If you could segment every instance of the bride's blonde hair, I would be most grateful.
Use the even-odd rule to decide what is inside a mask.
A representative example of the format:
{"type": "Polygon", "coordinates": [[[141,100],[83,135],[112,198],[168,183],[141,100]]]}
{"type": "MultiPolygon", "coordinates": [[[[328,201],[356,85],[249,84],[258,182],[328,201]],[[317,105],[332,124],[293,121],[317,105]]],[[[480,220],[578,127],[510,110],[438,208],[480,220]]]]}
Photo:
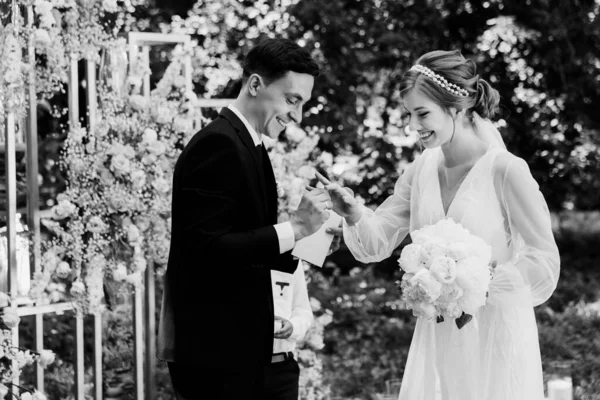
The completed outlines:
{"type": "Polygon", "coordinates": [[[459,110],[469,110],[477,112],[482,118],[493,118],[498,110],[500,97],[498,91],[476,73],[477,68],[475,62],[466,58],[458,51],[447,51],[437,50],[422,55],[411,69],[405,73],[400,82],[400,97],[404,97],[415,88],[446,110],[453,107],[459,110]]]}

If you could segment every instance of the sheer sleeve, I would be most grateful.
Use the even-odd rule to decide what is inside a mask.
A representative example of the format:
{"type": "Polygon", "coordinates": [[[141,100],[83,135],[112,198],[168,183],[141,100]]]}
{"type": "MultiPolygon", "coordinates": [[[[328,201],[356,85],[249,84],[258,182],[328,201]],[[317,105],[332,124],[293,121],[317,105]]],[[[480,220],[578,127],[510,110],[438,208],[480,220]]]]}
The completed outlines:
{"type": "Polygon", "coordinates": [[[414,173],[416,162],[413,162],[396,182],[394,193],[383,202],[375,211],[363,206],[363,212],[359,221],[354,226],[348,226],[344,219],[343,232],[344,240],[353,255],[357,260],[365,263],[380,261],[389,257],[395,248],[399,245],[409,232],[410,222],[410,207],[411,183],[414,173]]]}
{"type": "Polygon", "coordinates": [[[546,202],[526,163],[521,159],[506,153],[499,158],[495,175],[495,185],[510,232],[510,240],[515,253],[510,261],[497,266],[490,288],[489,304],[500,305],[518,302],[514,305],[531,304],[535,306],[542,304],[550,297],[557,285],[560,269],[560,259],[557,246],[552,233],[550,215],[546,202]]]}

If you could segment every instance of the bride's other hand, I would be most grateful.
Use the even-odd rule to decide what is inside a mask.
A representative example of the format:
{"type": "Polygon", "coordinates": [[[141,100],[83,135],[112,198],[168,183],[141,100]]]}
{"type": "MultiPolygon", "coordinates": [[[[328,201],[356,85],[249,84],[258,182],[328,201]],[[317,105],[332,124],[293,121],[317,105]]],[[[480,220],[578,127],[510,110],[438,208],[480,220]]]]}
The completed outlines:
{"type": "Polygon", "coordinates": [[[349,187],[343,187],[336,183],[333,183],[318,172],[316,172],[316,177],[325,187],[331,198],[332,208],[336,213],[345,218],[348,225],[354,225],[360,218],[362,214],[362,211],[360,206],[354,197],[354,193],[349,187]]]}

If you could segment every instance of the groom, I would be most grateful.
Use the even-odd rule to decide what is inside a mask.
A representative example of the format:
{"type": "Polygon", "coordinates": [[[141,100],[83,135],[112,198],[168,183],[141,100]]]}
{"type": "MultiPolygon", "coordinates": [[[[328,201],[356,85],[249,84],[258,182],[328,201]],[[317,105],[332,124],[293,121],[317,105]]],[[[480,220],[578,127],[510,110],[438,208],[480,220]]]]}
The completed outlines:
{"type": "Polygon", "coordinates": [[[274,322],[270,269],[276,269],[293,273],[299,263],[290,254],[296,241],[315,232],[327,218],[331,204],[329,195],[322,188],[306,191],[297,211],[290,221],[277,224],[277,189],[272,167],[267,153],[261,142],[261,133],[275,139],[288,124],[301,122],[303,105],[310,97],[315,78],[319,72],[318,66],[306,50],[288,40],[270,39],[251,49],[243,65],[242,89],[234,103],[223,109],[218,117],[195,135],[180,155],[174,171],[172,207],[172,237],[159,328],[158,357],[168,362],[172,383],[179,399],[209,399],[214,400],[263,399],[264,366],[272,361],[274,322]]]}

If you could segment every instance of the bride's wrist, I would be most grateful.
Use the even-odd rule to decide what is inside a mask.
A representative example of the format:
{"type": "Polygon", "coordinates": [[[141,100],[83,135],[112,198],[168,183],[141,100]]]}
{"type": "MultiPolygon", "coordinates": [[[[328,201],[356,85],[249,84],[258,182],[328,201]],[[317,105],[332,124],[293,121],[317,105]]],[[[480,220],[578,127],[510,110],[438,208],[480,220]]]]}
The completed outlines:
{"type": "Polygon", "coordinates": [[[362,216],[362,211],[359,207],[358,211],[346,217],[345,216],[346,223],[348,226],[352,226],[359,222],[362,216]]]}

